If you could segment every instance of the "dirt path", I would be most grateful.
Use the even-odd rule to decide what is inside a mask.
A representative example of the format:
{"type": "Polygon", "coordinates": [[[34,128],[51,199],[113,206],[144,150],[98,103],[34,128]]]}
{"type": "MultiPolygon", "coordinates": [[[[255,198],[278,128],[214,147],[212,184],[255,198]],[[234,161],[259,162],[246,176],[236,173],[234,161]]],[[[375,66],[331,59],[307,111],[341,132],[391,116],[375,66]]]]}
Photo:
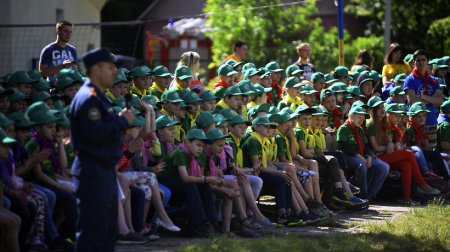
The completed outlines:
{"type": "MultiPolygon", "coordinates": [[[[334,219],[322,222],[314,226],[308,226],[292,228],[278,228],[267,230],[263,232],[265,236],[276,235],[281,235],[291,233],[297,233],[306,236],[314,236],[331,234],[356,233],[361,231],[360,224],[374,222],[383,222],[386,220],[392,220],[411,210],[411,208],[391,205],[392,204],[379,204],[375,205],[371,205],[369,211],[362,213],[339,213],[334,219]]],[[[178,248],[184,245],[195,243],[207,242],[209,239],[203,238],[164,237],[164,233],[161,239],[142,245],[119,245],[115,247],[118,252],[131,252],[154,251],[174,251],[178,248]]]]}

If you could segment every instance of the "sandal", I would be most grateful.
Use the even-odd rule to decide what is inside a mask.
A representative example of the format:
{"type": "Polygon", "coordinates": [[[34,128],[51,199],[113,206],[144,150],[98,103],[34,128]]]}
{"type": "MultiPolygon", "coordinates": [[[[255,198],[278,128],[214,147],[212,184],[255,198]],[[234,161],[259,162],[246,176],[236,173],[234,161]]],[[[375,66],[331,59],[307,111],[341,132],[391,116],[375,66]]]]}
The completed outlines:
{"type": "Polygon", "coordinates": [[[252,221],[250,218],[246,218],[246,219],[239,221],[241,225],[247,228],[252,229],[259,229],[263,228],[263,226],[257,223],[252,221]]]}

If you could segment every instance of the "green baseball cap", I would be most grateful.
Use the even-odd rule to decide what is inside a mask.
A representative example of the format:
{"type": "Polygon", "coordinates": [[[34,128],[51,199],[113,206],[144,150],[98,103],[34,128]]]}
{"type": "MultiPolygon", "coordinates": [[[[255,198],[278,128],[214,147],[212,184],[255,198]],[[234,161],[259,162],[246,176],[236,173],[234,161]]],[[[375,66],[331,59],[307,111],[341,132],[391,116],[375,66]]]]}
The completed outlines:
{"type": "Polygon", "coordinates": [[[319,106],[313,106],[312,109],[314,109],[314,113],[313,111],[312,116],[328,116],[329,114],[327,110],[323,107],[319,106]]]}
{"type": "Polygon", "coordinates": [[[249,68],[251,69],[248,69],[244,71],[243,70],[244,75],[243,78],[246,79],[255,75],[259,75],[261,73],[258,69],[254,68],[249,68]]]}
{"type": "Polygon", "coordinates": [[[408,113],[407,111],[407,115],[412,116],[413,116],[419,113],[424,112],[430,113],[430,110],[428,110],[425,103],[421,102],[417,102],[410,106],[408,113]]]}
{"type": "Polygon", "coordinates": [[[216,125],[216,126],[220,126],[221,125],[225,122],[228,121],[222,114],[218,113],[217,113],[213,115],[214,121],[216,125]]]}
{"type": "Polygon", "coordinates": [[[152,95],[146,95],[141,98],[141,100],[147,103],[148,104],[152,105],[153,107],[158,109],[158,104],[159,100],[156,96],[152,95]]]}
{"type": "Polygon", "coordinates": [[[260,78],[263,78],[270,77],[271,73],[269,70],[264,67],[260,67],[258,71],[260,72],[260,78]]]}
{"type": "Polygon", "coordinates": [[[351,96],[355,96],[364,97],[364,95],[362,95],[359,87],[357,86],[349,86],[348,88],[347,86],[346,92],[350,94],[351,96]]]}
{"type": "Polygon", "coordinates": [[[48,107],[46,104],[41,101],[40,102],[36,102],[31,105],[28,109],[26,114],[30,119],[30,120],[34,122],[38,125],[47,124],[54,122],[56,122],[58,119],[52,112],[48,107]]]}
{"type": "Polygon", "coordinates": [[[182,91],[181,91],[180,95],[183,100],[186,104],[188,104],[196,102],[202,101],[198,94],[194,92],[189,90],[190,89],[186,89],[182,91]]]}
{"type": "Polygon", "coordinates": [[[161,102],[164,102],[179,103],[183,101],[179,96],[179,94],[177,90],[167,90],[162,94],[161,98],[161,102]]]}
{"type": "Polygon", "coordinates": [[[357,66],[353,72],[356,73],[360,74],[361,72],[366,71],[369,69],[365,66],[361,65],[359,66],[357,66]]]}
{"type": "Polygon", "coordinates": [[[50,86],[47,80],[44,79],[41,74],[38,70],[32,70],[27,72],[30,78],[36,81],[32,83],[32,87],[33,87],[39,91],[46,91],[50,89],[50,86]]]}
{"type": "Polygon", "coordinates": [[[335,78],[333,74],[326,74],[324,75],[325,81],[326,82],[324,83],[329,84],[339,81],[339,80],[335,78]]]}
{"type": "Polygon", "coordinates": [[[33,102],[40,101],[44,101],[50,99],[56,100],[60,99],[60,96],[58,95],[52,95],[50,94],[46,91],[40,91],[31,96],[31,101],[33,102]]]}
{"type": "Polygon", "coordinates": [[[9,84],[13,86],[13,85],[22,84],[31,84],[35,82],[37,82],[31,78],[30,77],[26,71],[15,71],[11,76],[9,80],[9,84]]]}
{"type": "Polygon", "coordinates": [[[114,85],[122,83],[128,83],[128,79],[126,75],[121,71],[117,71],[117,74],[115,78],[113,83],[114,85]]]}
{"type": "Polygon", "coordinates": [[[379,96],[373,96],[368,100],[367,105],[370,108],[374,108],[381,104],[385,103],[384,102],[379,96]]]}
{"type": "Polygon", "coordinates": [[[279,113],[270,115],[269,118],[269,120],[277,123],[283,123],[294,120],[296,119],[298,115],[296,114],[290,114],[286,111],[280,111],[279,113]],[[279,116],[274,116],[277,115],[279,116]]]}
{"type": "Polygon", "coordinates": [[[252,126],[263,125],[270,126],[272,128],[277,128],[277,126],[276,124],[271,122],[267,116],[262,116],[255,118],[252,122],[252,126]]]}
{"type": "Polygon", "coordinates": [[[0,111],[0,127],[3,128],[14,124],[14,122],[7,117],[2,113],[0,111]]]}
{"type": "Polygon", "coordinates": [[[186,134],[186,139],[190,141],[195,140],[201,140],[203,141],[208,139],[205,135],[204,131],[200,129],[191,128],[186,134]]]}
{"type": "Polygon", "coordinates": [[[334,76],[337,77],[346,77],[352,80],[352,78],[349,74],[348,68],[344,66],[337,66],[334,71],[334,76]]]}
{"type": "Polygon", "coordinates": [[[408,109],[406,105],[407,104],[398,104],[398,109],[402,111],[402,114],[406,115],[408,111],[408,109]]]}
{"type": "Polygon", "coordinates": [[[254,84],[254,88],[256,89],[255,96],[258,96],[263,94],[264,93],[268,93],[272,91],[272,88],[264,88],[262,85],[258,84],[254,84]]]}
{"type": "Polygon", "coordinates": [[[369,71],[363,71],[359,76],[356,82],[357,82],[357,86],[360,87],[361,87],[362,84],[369,81],[374,81],[374,80],[371,76],[369,71]]]}
{"type": "Polygon", "coordinates": [[[13,121],[14,124],[16,128],[27,128],[31,127],[35,125],[35,123],[31,121],[27,115],[23,112],[13,112],[15,113],[11,113],[8,118],[13,121]]]}
{"type": "Polygon", "coordinates": [[[300,81],[297,77],[293,76],[288,78],[287,78],[285,82],[285,87],[288,88],[297,88],[301,86],[302,85],[300,81]]]}
{"type": "Polygon", "coordinates": [[[313,86],[309,84],[305,84],[301,86],[300,87],[300,93],[303,94],[314,94],[318,92],[319,91],[315,90],[313,86]]]}
{"type": "Polygon", "coordinates": [[[245,95],[253,94],[257,91],[253,86],[252,82],[249,80],[243,80],[241,81],[234,86],[238,87],[242,94],[245,95]]]}
{"type": "Polygon", "coordinates": [[[389,93],[390,96],[395,95],[404,95],[406,94],[404,90],[403,91],[403,86],[396,86],[392,88],[389,93]]]}
{"type": "Polygon", "coordinates": [[[331,89],[333,92],[338,93],[343,93],[347,91],[347,85],[344,83],[340,82],[337,82],[333,83],[329,89],[331,89]]]}
{"type": "Polygon", "coordinates": [[[398,103],[391,103],[389,104],[385,103],[385,108],[386,112],[391,113],[403,114],[404,112],[400,107],[399,109],[398,103]]]}
{"type": "Polygon", "coordinates": [[[119,97],[112,101],[113,104],[121,108],[125,108],[126,104],[126,99],[123,97],[119,97]]]}
{"type": "Polygon", "coordinates": [[[324,98],[328,97],[329,96],[334,96],[335,94],[333,90],[329,89],[323,89],[320,94],[320,101],[322,102],[324,98]]]}
{"type": "Polygon", "coordinates": [[[185,66],[178,66],[175,71],[175,77],[181,80],[183,80],[188,79],[193,77],[193,76],[189,67],[185,66]]]}
{"type": "Polygon", "coordinates": [[[225,88],[223,87],[217,87],[219,88],[215,88],[213,92],[214,94],[217,98],[218,99],[222,99],[224,96],[225,88]]]}
{"type": "Polygon", "coordinates": [[[238,113],[233,110],[230,108],[225,108],[227,109],[223,109],[218,113],[220,114],[226,118],[226,120],[231,120],[232,118],[233,117],[238,114],[238,113]]]}
{"type": "Polygon", "coordinates": [[[370,107],[363,102],[364,101],[359,100],[357,101],[355,101],[352,105],[352,107],[356,106],[360,106],[364,108],[368,108],[370,107]]]}
{"type": "Polygon", "coordinates": [[[59,71],[57,75],[57,78],[68,77],[74,80],[76,80],[80,82],[83,82],[83,75],[78,70],[66,68],[59,71]]]}
{"type": "Polygon", "coordinates": [[[275,106],[270,106],[268,112],[266,113],[271,114],[275,114],[280,112],[280,110],[275,106]]]}
{"type": "Polygon", "coordinates": [[[244,64],[242,68],[242,72],[244,73],[249,69],[256,69],[256,67],[254,63],[250,62],[249,62],[245,64],[244,64]]]}
{"type": "Polygon", "coordinates": [[[435,64],[433,64],[433,68],[445,69],[449,67],[447,61],[445,59],[441,58],[437,59],[437,60],[435,64]]]}
{"type": "Polygon", "coordinates": [[[210,129],[207,133],[206,131],[205,137],[206,135],[207,140],[214,141],[222,139],[225,139],[227,136],[223,134],[221,130],[217,128],[212,128],[214,129],[210,129]]]}
{"type": "Polygon", "coordinates": [[[274,61],[270,61],[272,62],[267,63],[265,67],[267,69],[271,72],[280,72],[284,71],[280,66],[278,62],[274,61]]]}
{"type": "Polygon", "coordinates": [[[224,64],[220,66],[217,71],[218,75],[223,75],[230,76],[234,74],[237,74],[238,72],[234,70],[232,66],[227,64],[224,64]]]}
{"type": "Polygon", "coordinates": [[[132,69],[129,73],[130,76],[135,77],[141,77],[151,75],[152,73],[151,69],[145,65],[141,65],[141,66],[136,67],[132,69]]]}
{"type": "Polygon", "coordinates": [[[359,106],[354,106],[356,107],[352,107],[349,112],[348,114],[350,115],[353,114],[360,114],[365,115],[366,118],[370,117],[369,116],[369,114],[365,112],[363,108],[359,106]]]}
{"type": "Polygon", "coordinates": [[[262,112],[269,113],[270,105],[266,103],[262,103],[264,104],[260,104],[253,107],[248,111],[248,117],[254,117],[257,113],[262,112]]]}
{"type": "Polygon", "coordinates": [[[296,64],[295,64],[288,66],[286,69],[286,76],[293,76],[299,73],[303,73],[303,69],[302,71],[296,64]]]}
{"type": "Polygon", "coordinates": [[[307,104],[303,104],[301,105],[300,105],[296,108],[295,113],[295,114],[299,115],[304,114],[311,114],[315,112],[316,111],[312,108],[310,108],[307,104]]]}
{"type": "Polygon", "coordinates": [[[377,81],[381,79],[383,77],[379,74],[378,73],[378,72],[374,70],[371,70],[370,73],[370,77],[373,81],[377,81]]]}
{"type": "Polygon", "coordinates": [[[441,110],[445,112],[450,112],[450,100],[445,100],[440,107],[441,110]]]}
{"type": "Polygon", "coordinates": [[[243,61],[239,62],[235,61],[237,60],[232,59],[228,60],[225,64],[227,64],[233,67],[234,68],[238,66],[243,65],[244,63],[243,61]]]}
{"type": "Polygon", "coordinates": [[[4,144],[9,144],[16,143],[16,140],[14,138],[8,137],[4,131],[0,127],[0,142],[4,144]]]}
{"type": "Polygon", "coordinates": [[[14,90],[14,93],[10,95],[9,99],[10,99],[11,102],[15,102],[21,100],[25,100],[28,98],[23,93],[17,90],[14,90]]]}
{"type": "Polygon", "coordinates": [[[404,82],[407,76],[406,74],[402,73],[403,74],[398,74],[395,76],[393,81],[395,82],[393,83],[400,82],[404,82]]]}
{"type": "Polygon", "coordinates": [[[129,126],[129,128],[135,127],[144,126],[146,122],[145,118],[141,116],[136,116],[133,121],[129,126]]]}
{"type": "Polygon", "coordinates": [[[240,124],[246,124],[248,126],[252,124],[241,115],[239,114],[237,114],[235,115],[231,118],[230,123],[231,125],[240,124]]]}
{"type": "Polygon", "coordinates": [[[205,101],[218,100],[218,98],[214,93],[209,90],[205,90],[199,95],[201,96],[199,96],[202,101],[205,101]]]}
{"type": "Polygon", "coordinates": [[[58,78],[57,79],[55,86],[57,90],[63,90],[72,86],[73,86],[77,84],[81,84],[83,82],[75,79],[73,79],[66,75],[64,75],[58,78]]]}
{"type": "Polygon", "coordinates": [[[325,77],[323,73],[319,72],[314,72],[316,73],[311,74],[311,81],[316,81],[321,79],[325,79],[325,77]]]}
{"type": "Polygon", "coordinates": [[[223,95],[224,97],[231,96],[238,96],[243,95],[243,94],[240,89],[240,88],[236,86],[231,86],[233,87],[229,87],[224,91],[223,95]]]}
{"type": "Polygon", "coordinates": [[[212,113],[205,111],[201,111],[197,117],[196,118],[195,123],[198,129],[203,129],[211,125],[211,124],[215,124],[214,118],[212,113]]]}
{"type": "Polygon", "coordinates": [[[156,120],[156,128],[157,130],[165,127],[168,127],[176,125],[180,125],[181,123],[177,121],[172,120],[168,115],[160,115],[156,120]]]}
{"type": "Polygon", "coordinates": [[[164,77],[171,76],[171,74],[168,69],[168,68],[162,65],[160,65],[156,66],[153,70],[153,72],[156,76],[160,77],[164,77]]]}
{"type": "Polygon", "coordinates": [[[404,57],[404,61],[408,63],[410,63],[413,59],[414,55],[412,54],[408,54],[404,57]]]}

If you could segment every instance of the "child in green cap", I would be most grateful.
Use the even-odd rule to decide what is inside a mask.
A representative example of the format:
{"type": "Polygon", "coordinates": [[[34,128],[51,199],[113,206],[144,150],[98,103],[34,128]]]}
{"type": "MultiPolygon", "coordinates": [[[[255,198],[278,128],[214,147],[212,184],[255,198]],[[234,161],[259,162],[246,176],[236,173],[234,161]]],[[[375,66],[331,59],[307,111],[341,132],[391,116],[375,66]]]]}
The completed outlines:
{"type": "Polygon", "coordinates": [[[450,100],[446,100],[441,106],[440,109],[441,113],[439,114],[438,121],[439,122],[438,129],[438,151],[439,149],[447,164],[448,168],[450,164],[450,100]]]}
{"type": "Polygon", "coordinates": [[[212,92],[209,90],[204,90],[200,96],[199,96],[202,101],[200,102],[201,106],[201,110],[213,113],[215,111],[216,105],[217,102],[219,98],[212,92]]]}

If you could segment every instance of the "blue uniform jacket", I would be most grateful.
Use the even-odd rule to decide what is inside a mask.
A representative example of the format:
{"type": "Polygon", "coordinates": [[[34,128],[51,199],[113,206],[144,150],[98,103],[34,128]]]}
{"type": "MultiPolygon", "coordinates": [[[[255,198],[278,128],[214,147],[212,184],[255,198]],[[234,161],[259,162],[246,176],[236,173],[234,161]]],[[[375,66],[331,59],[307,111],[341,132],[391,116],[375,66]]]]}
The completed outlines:
{"type": "MultiPolygon", "coordinates": [[[[90,160],[94,162],[99,163],[107,168],[113,169],[122,155],[122,132],[129,127],[126,119],[117,115],[114,111],[111,104],[103,92],[89,81],[88,79],[77,93],[72,102],[70,110],[71,130],[71,142],[75,152],[82,161],[86,160],[90,160]]],[[[78,175],[79,171],[75,166],[73,173],[78,175]]]]}

